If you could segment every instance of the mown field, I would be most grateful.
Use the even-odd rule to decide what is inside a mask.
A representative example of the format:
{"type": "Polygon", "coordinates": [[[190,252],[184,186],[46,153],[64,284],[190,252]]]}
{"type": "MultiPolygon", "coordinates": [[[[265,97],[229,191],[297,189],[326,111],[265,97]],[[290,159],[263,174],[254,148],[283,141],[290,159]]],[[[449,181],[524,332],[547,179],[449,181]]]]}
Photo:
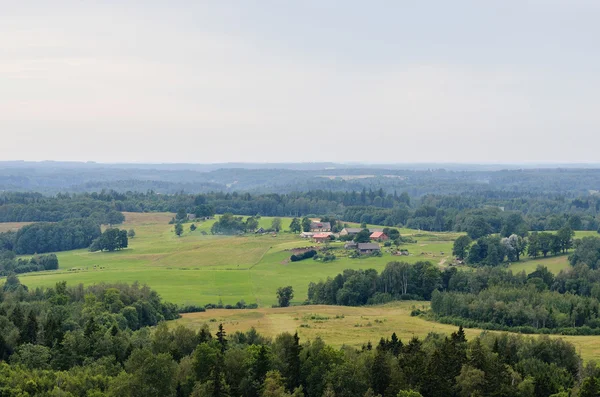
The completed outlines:
{"type": "MultiPolygon", "coordinates": [[[[384,251],[383,257],[356,259],[341,257],[333,262],[325,263],[308,260],[297,262],[287,262],[291,254],[290,249],[315,245],[311,242],[289,233],[280,233],[275,237],[269,235],[223,236],[213,236],[208,233],[215,220],[198,223],[197,231],[190,232],[188,223],[182,236],[177,238],[168,222],[173,215],[166,213],[126,213],[126,222],[120,228],[133,228],[136,232],[136,237],[130,240],[129,248],[119,252],[103,252],[91,253],[86,250],[79,250],[57,253],[61,268],[57,271],[25,274],[21,275],[22,282],[31,287],[54,285],[58,281],[65,280],[70,284],[108,282],[138,282],[147,284],[158,291],[166,300],[181,304],[199,304],[216,303],[220,300],[225,304],[234,304],[242,299],[247,303],[257,303],[262,307],[269,307],[276,303],[275,291],[279,286],[292,285],[295,291],[294,304],[302,303],[306,298],[308,284],[337,274],[348,268],[357,269],[374,268],[380,272],[389,261],[398,260],[413,262],[427,260],[445,267],[452,261],[452,244],[458,233],[431,233],[401,228],[402,235],[410,235],[418,242],[404,245],[411,255],[399,257],[384,251]]],[[[510,266],[515,271],[533,271],[538,264],[543,263],[555,272],[568,266],[567,256],[526,260],[510,266]]],[[[260,220],[260,226],[270,227],[272,218],[265,217],[260,220]]],[[[287,229],[291,219],[283,218],[283,228],[287,229]]],[[[340,249],[339,254],[344,256],[344,251],[340,249]]]]}
{"type": "MultiPolygon", "coordinates": [[[[71,284],[81,283],[88,284],[102,282],[135,282],[146,283],[159,292],[166,300],[181,304],[192,303],[196,304],[217,303],[220,299],[225,304],[233,304],[242,299],[249,303],[257,303],[261,306],[270,306],[276,302],[275,291],[279,286],[292,285],[297,293],[292,303],[300,303],[305,300],[309,282],[333,276],[347,268],[374,268],[380,270],[391,260],[403,260],[412,262],[427,260],[443,264],[450,259],[451,247],[455,235],[423,233],[414,235],[418,242],[406,246],[413,255],[406,257],[393,256],[387,252],[380,258],[353,259],[345,257],[330,263],[322,263],[310,260],[289,263],[290,249],[315,245],[290,233],[280,233],[275,237],[270,235],[216,236],[202,233],[209,231],[215,220],[198,223],[198,230],[189,232],[189,224],[185,224],[185,233],[180,237],[175,236],[172,225],[167,224],[173,214],[145,213],[126,213],[126,222],[121,228],[133,228],[136,232],[136,237],[130,240],[130,248],[119,252],[103,252],[91,253],[86,250],[78,250],[58,253],[60,267],[59,271],[24,274],[20,276],[23,283],[31,287],[54,285],[57,281],[64,280],[71,284]]],[[[269,227],[273,218],[261,218],[261,226],[269,227]]],[[[291,219],[283,219],[283,227],[287,229],[291,219]]],[[[402,230],[406,235],[409,230],[402,230]]]]}
{"type": "MultiPolygon", "coordinates": [[[[208,324],[212,332],[216,332],[218,324],[222,323],[228,333],[239,331],[246,331],[253,327],[261,334],[272,337],[283,332],[298,333],[302,340],[313,340],[317,337],[334,346],[348,345],[358,347],[370,341],[375,345],[381,337],[389,338],[394,331],[405,342],[414,336],[425,338],[430,332],[448,334],[457,330],[454,326],[428,321],[420,317],[411,317],[410,312],[415,308],[427,309],[430,302],[408,302],[404,301],[380,306],[352,307],[315,305],[280,308],[261,308],[253,310],[231,310],[221,309],[198,313],[184,314],[182,318],[172,322],[173,325],[180,324],[197,329],[204,323],[208,324]]],[[[578,352],[584,360],[600,360],[600,339],[596,336],[550,336],[554,338],[562,338],[574,344],[578,352]]],[[[464,329],[468,337],[474,337],[485,331],[478,329],[464,329]]]]}
{"type": "MultiPolygon", "coordinates": [[[[69,284],[111,282],[144,283],[156,290],[168,301],[180,304],[196,304],[217,303],[220,299],[225,304],[233,304],[242,299],[249,303],[257,302],[261,308],[254,310],[213,310],[203,313],[187,314],[175,322],[197,327],[206,322],[214,329],[222,322],[229,333],[254,327],[261,333],[270,336],[286,331],[294,333],[297,329],[302,339],[313,339],[319,335],[330,344],[360,346],[370,340],[374,342],[395,332],[404,340],[414,336],[424,337],[430,332],[450,333],[455,327],[428,321],[422,318],[409,316],[413,307],[428,307],[428,302],[398,302],[383,306],[361,307],[313,306],[297,306],[281,309],[271,309],[276,302],[275,291],[279,286],[292,285],[296,291],[292,304],[299,304],[305,301],[309,282],[333,276],[347,268],[359,269],[374,268],[380,272],[389,261],[400,260],[411,262],[427,260],[445,267],[452,261],[451,251],[457,233],[431,233],[401,228],[402,235],[411,235],[418,243],[403,245],[412,255],[399,257],[386,252],[381,258],[354,259],[342,257],[331,263],[323,263],[310,260],[289,263],[290,249],[315,245],[290,233],[280,233],[275,237],[269,235],[213,236],[208,233],[214,221],[199,222],[197,231],[191,232],[187,223],[182,237],[175,236],[172,225],[167,224],[173,214],[165,213],[126,213],[126,222],[121,228],[134,228],[137,236],[130,240],[130,248],[119,252],[90,253],[86,249],[57,253],[61,267],[58,271],[23,274],[19,276],[22,282],[31,288],[54,285],[58,281],[66,280],[69,284]]],[[[538,264],[543,264],[556,273],[568,266],[567,255],[557,257],[526,259],[509,267],[514,271],[532,272],[538,264]]],[[[585,359],[600,359],[600,337],[563,337],[574,344],[585,359]]],[[[260,226],[270,228],[272,217],[260,219],[260,226]]],[[[16,224],[0,224],[13,230],[23,226],[16,224]]],[[[577,232],[576,238],[596,234],[591,232],[577,232]]],[[[482,330],[472,329],[466,332],[471,336],[479,334],[482,330]]],[[[283,227],[287,229],[291,219],[283,218],[283,227]]]]}

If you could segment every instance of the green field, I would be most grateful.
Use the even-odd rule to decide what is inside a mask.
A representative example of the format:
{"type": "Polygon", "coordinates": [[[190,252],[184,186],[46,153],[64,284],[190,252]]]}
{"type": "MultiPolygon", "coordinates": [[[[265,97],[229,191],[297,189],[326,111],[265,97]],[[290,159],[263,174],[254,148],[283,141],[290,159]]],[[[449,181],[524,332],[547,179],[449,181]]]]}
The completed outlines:
{"type": "MultiPolygon", "coordinates": [[[[391,260],[417,261],[428,260],[442,265],[451,259],[452,242],[456,235],[451,233],[421,233],[402,229],[403,234],[413,234],[418,243],[404,245],[412,255],[399,257],[386,252],[379,258],[354,259],[343,257],[333,262],[323,263],[310,260],[288,264],[291,248],[311,246],[315,244],[290,233],[280,233],[275,237],[270,235],[216,236],[201,233],[209,230],[214,220],[198,223],[198,230],[189,232],[189,224],[184,225],[185,234],[181,237],[174,236],[173,225],[167,224],[173,214],[160,213],[126,213],[126,221],[122,228],[135,228],[136,237],[130,240],[130,248],[119,252],[103,252],[91,253],[86,250],[78,250],[58,253],[60,267],[58,271],[24,274],[20,276],[22,282],[30,287],[50,286],[64,279],[70,284],[82,283],[87,284],[102,282],[135,282],[146,283],[159,292],[166,300],[180,304],[192,303],[197,304],[216,303],[221,299],[224,304],[233,304],[242,299],[249,303],[257,303],[261,306],[270,306],[276,302],[275,291],[279,286],[292,285],[296,292],[293,304],[305,301],[308,283],[333,276],[347,268],[360,269],[373,268],[380,270],[391,260]]],[[[261,226],[269,228],[272,218],[260,219],[261,226]]],[[[283,225],[286,230],[291,220],[284,218],[283,225]]]]}
{"type": "MultiPolygon", "coordinates": [[[[276,303],[275,292],[279,286],[292,285],[295,291],[294,304],[305,301],[309,283],[335,275],[348,268],[357,269],[375,268],[380,272],[389,261],[398,260],[412,262],[427,260],[442,266],[448,265],[452,260],[451,253],[453,241],[459,234],[455,233],[432,233],[401,228],[402,235],[410,235],[418,242],[401,247],[409,250],[410,256],[394,256],[384,250],[383,257],[356,259],[345,257],[345,252],[341,249],[342,243],[333,243],[332,247],[339,247],[338,259],[333,262],[325,263],[308,260],[292,263],[288,261],[292,248],[312,246],[312,242],[289,233],[281,233],[277,235],[213,236],[209,232],[214,220],[197,223],[198,230],[189,232],[189,223],[184,225],[184,234],[180,237],[175,236],[172,225],[167,224],[174,214],[164,213],[126,213],[126,221],[122,228],[134,228],[137,236],[130,240],[130,248],[117,252],[103,252],[91,253],[86,250],[78,250],[58,253],[60,269],[56,271],[24,274],[20,276],[23,283],[31,287],[52,286],[58,281],[65,280],[70,284],[108,282],[145,283],[158,291],[166,300],[180,304],[198,304],[217,303],[220,299],[225,304],[234,304],[240,300],[266,307],[276,303]]],[[[533,271],[539,263],[556,273],[568,266],[567,256],[529,259],[510,265],[513,271],[533,271]]],[[[260,226],[267,228],[271,225],[272,218],[264,217],[260,219],[260,226]]],[[[289,228],[290,218],[283,218],[283,229],[289,228]]],[[[592,232],[578,232],[576,237],[581,237],[592,232]]]]}
{"type": "MultiPolygon", "coordinates": [[[[182,237],[175,236],[172,225],[167,224],[173,214],[163,213],[126,213],[126,222],[121,228],[134,228],[137,236],[130,240],[130,247],[124,251],[90,253],[86,249],[58,253],[60,269],[56,271],[23,274],[19,276],[22,282],[31,288],[54,285],[58,281],[66,280],[69,284],[109,282],[144,283],[158,291],[165,300],[180,304],[235,303],[242,299],[249,303],[257,303],[262,307],[256,310],[211,310],[207,312],[186,315],[176,322],[196,327],[207,321],[212,327],[223,321],[229,332],[254,327],[266,335],[275,335],[281,332],[299,330],[301,337],[311,339],[318,336],[335,345],[347,344],[357,346],[369,340],[375,341],[394,332],[406,340],[413,335],[424,337],[430,332],[451,332],[456,327],[432,322],[409,315],[412,306],[427,306],[428,302],[397,302],[389,305],[372,307],[300,306],[282,309],[270,309],[271,305],[276,303],[275,292],[279,286],[292,285],[295,291],[294,305],[305,301],[308,283],[333,276],[347,268],[360,269],[373,268],[381,271],[389,261],[398,260],[412,262],[427,260],[444,267],[452,261],[451,253],[453,241],[459,233],[431,233],[401,228],[402,235],[411,235],[418,243],[403,245],[412,255],[399,257],[386,252],[381,258],[352,259],[344,256],[328,264],[309,260],[292,263],[288,261],[292,248],[311,246],[315,244],[290,233],[281,233],[277,235],[213,236],[208,233],[214,221],[199,222],[197,231],[189,232],[189,222],[182,237]],[[320,320],[311,319],[315,313],[320,320]]],[[[509,267],[514,271],[532,272],[540,263],[556,273],[569,266],[567,255],[557,257],[526,259],[509,267]]],[[[600,344],[597,337],[563,337],[576,345],[584,359],[600,358],[600,344]]],[[[260,226],[268,228],[273,218],[260,219],[260,226]]],[[[576,238],[595,234],[591,232],[577,232],[576,238]]],[[[283,227],[287,229],[291,219],[283,218],[283,227]]],[[[481,330],[467,330],[468,335],[480,334],[481,330]]],[[[331,246],[341,246],[340,242],[331,246]]]]}

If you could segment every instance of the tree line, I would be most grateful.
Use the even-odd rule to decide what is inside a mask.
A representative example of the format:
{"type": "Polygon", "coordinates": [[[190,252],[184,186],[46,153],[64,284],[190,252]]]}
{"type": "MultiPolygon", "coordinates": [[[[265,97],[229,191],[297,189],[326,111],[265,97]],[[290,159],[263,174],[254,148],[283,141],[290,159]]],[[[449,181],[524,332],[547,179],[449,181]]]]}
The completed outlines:
{"type": "Polygon", "coordinates": [[[469,236],[461,236],[456,239],[453,245],[453,254],[461,260],[465,259],[470,265],[481,265],[496,266],[505,262],[512,262],[519,261],[522,256],[526,255],[532,258],[543,256],[564,254],[574,247],[580,244],[582,240],[574,240],[575,233],[568,225],[554,233],[546,232],[534,232],[530,233],[526,231],[521,235],[513,234],[507,237],[503,237],[496,235],[479,237],[474,243],[469,236]]]}
{"type": "Polygon", "coordinates": [[[13,251],[17,254],[30,254],[63,251],[89,247],[92,242],[101,235],[100,226],[94,221],[90,219],[70,219],[52,223],[35,223],[24,226],[16,232],[12,232],[0,233],[0,251],[5,250],[13,251]]]}
{"type": "Polygon", "coordinates": [[[125,220],[122,213],[116,209],[113,203],[98,199],[92,195],[75,195],[59,194],[53,197],[44,196],[39,193],[29,193],[8,192],[0,194],[0,222],[56,222],[68,219],[85,218],[93,219],[97,224],[120,224],[125,220]]]}
{"type": "Polygon", "coordinates": [[[15,273],[18,274],[23,273],[58,269],[58,260],[55,254],[36,255],[28,259],[24,258],[18,258],[17,260],[15,253],[11,251],[0,251],[0,276],[5,277],[15,273]]]}
{"type": "Polygon", "coordinates": [[[600,334],[600,268],[598,267],[600,255],[600,238],[587,237],[575,243],[575,249],[569,257],[572,268],[561,271],[556,277],[544,267],[540,266],[525,278],[522,274],[514,276],[508,271],[497,269],[510,277],[497,278],[483,289],[475,282],[475,287],[468,281],[469,277],[456,270],[447,287],[432,294],[432,311],[439,320],[450,323],[482,327],[488,329],[508,329],[523,332],[576,334],[600,334]]]}
{"type": "Polygon", "coordinates": [[[442,287],[442,272],[437,266],[427,262],[420,261],[414,264],[409,264],[405,262],[389,262],[380,275],[375,269],[361,270],[346,269],[335,277],[317,282],[310,282],[308,289],[308,303],[313,304],[320,304],[354,306],[385,303],[397,299],[411,299],[430,300],[432,292],[442,287]]]}
{"type": "Polygon", "coordinates": [[[38,193],[5,193],[0,196],[0,221],[56,221],[68,218],[92,218],[103,224],[117,224],[123,222],[122,211],[141,212],[155,211],[192,213],[201,216],[209,216],[214,213],[253,216],[286,216],[295,217],[331,215],[348,222],[375,224],[386,226],[402,226],[431,231],[465,231],[474,239],[487,234],[500,233],[507,236],[508,229],[516,225],[534,231],[557,230],[567,225],[574,230],[597,230],[600,225],[598,218],[600,207],[600,199],[594,195],[572,197],[541,193],[533,194],[528,192],[466,191],[461,194],[427,195],[419,198],[411,197],[407,192],[387,191],[382,188],[372,189],[363,187],[359,190],[343,191],[321,190],[298,191],[285,194],[268,193],[254,194],[247,192],[216,192],[201,194],[158,194],[151,191],[145,193],[106,191],[96,193],[60,194],[53,197],[42,196],[38,193]]]}
{"type": "Polygon", "coordinates": [[[181,325],[170,327],[163,321],[177,317],[173,306],[161,301],[158,295],[146,287],[121,285],[100,285],[92,287],[69,287],[60,282],[53,288],[30,291],[12,277],[1,290],[0,319],[0,393],[9,396],[38,395],[42,396],[221,397],[330,397],[383,397],[492,396],[505,397],[592,396],[599,391],[600,370],[591,362],[584,366],[573,345],[559,339],[525,337],[512,334],[487,334],[468,340],[462,328],[448,336],[432,333],[424,339],[414,338],[404,341],[393,335],[373,342],[366,340],[361,349],[347,346],[337,349],[318,339],[302,342],[298,334],[282,333],[271,340],[252,330],[228,334],[222,324],[214,335],[205,324],[196,331],[181,325]],[[158,324],[152,332],[149,327],[158,324]]]}

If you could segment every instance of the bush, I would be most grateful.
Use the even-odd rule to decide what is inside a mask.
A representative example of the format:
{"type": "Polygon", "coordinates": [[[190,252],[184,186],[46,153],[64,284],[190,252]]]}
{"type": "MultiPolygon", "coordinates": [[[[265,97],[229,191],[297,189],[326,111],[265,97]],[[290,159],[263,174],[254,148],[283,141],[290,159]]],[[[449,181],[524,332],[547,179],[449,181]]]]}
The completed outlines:
{"type": "Polygon", "coordinates": [[[317,255],[313,257],[313,261],[314,260],[325,262],[330,262],[335,260],[336,258],[336,256],[332,254],[328,253],[327,253],[323,255],[317,255]]]}
{"type": "Polygon", "coordinates": [[[412,317],[419,316],[426,313],[425,311],[421,311],[423,310],[416,308],[418,309],[413,309],[410,314],[412,317]]]}
{"type": "Polygon", "coordinates": [[[316,256],[317,255],[317,251],[313,250],[309,250],[309,251],[302,253],[304,254],[296,255],[292,255],[290,258],[291,261],[294,262],[300,261],[306,259],[312,258],[316,256]]]}
{"type": "Polygon", "coordinates": [[[368,299],[367,304],[369,305],[373,305],[384,304],[390,302],[394,300],[394,298],[391,294],[387,293],[377,292],[372,297],[368,299]]]}
{"type": "Polygon", "coordinates": [[[178,308],[178,313],[189,313],[204,312],[206,311],[205,307],[200,306],[196,305],[185,305],[178,308]]]}
{"type": "MultiPolygon", "coordinates": [[[[223,308],[231,310],[238,309],[255,309],[259,306],[255,303],[250,304],[246,304],[244,300],[240,300],[242,301],[238,301],[235,305],[229,305],[231,304],[223,305],[222,301],[217,304],[210,303],[205,305],[203,309],[201,310],[197,310],[199,311],[203,311],[211,309],[221,309],[223,308]]],[[[180,313],[186,313],[181,311],[180,311],[180,313]]],[[[191,307],[195,307],[197,306],[193,306],[191,307]]]]}

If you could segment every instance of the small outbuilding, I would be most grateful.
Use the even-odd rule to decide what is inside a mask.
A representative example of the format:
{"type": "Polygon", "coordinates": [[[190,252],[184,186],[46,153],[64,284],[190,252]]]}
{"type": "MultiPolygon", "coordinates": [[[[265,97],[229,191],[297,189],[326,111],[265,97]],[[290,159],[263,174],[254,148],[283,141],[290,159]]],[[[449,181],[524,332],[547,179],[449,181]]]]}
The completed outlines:
{"type": "Polygon", "coordinates": [[[371,243],[358,243],[358,251],[362,254],[368,254],[372,253],[376,251],[381,251],[379,244],[371,243]]]}
{"type": "Polygon", "coordinates": [[[330,222],[311,222],[310,229],[313,232],[330,232],[331,230],[331,226],[330,222]]]}

